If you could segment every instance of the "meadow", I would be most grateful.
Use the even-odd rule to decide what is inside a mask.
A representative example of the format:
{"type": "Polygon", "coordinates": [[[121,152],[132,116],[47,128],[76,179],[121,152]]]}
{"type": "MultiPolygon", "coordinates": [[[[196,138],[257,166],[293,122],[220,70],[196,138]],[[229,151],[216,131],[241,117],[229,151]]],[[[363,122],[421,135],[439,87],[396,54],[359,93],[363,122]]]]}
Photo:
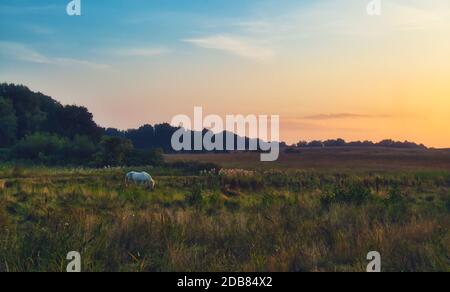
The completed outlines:
{"type": "Polygon", "coordinates": [[[366,271],[368,251],[380,251],[383,271],[450,271],[450,165],[448,152],[424,152],[420,154],[403,151],[395,155],[377,150],[371,154],[342,149],[331,159],[330,153],[284,154],[277,165],[262,165],[252,158],[254,154],[176,155],[165,157],[169,164],[154,168],[140,168],[153,175],[158,185],[152,193],[139,186],[125,187],[124,182],[125,168],[101,169],[29,167],[8,165],[0,166],[0,271],[65,271],[67,263],[66,256],[69,251],[78,251],[82,254],[82,271],[366,271]]]}

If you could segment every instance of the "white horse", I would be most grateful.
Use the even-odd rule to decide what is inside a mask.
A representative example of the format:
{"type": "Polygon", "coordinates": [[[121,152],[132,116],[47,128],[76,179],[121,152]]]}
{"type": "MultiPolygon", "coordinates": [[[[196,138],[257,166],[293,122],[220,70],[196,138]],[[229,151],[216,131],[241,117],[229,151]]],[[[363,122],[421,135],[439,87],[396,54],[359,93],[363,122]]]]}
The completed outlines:
{"type": "Polygon", "coordinates": [[[144,172],[136,172],[132,171],[134,172],[129,172],[126,176],[125,182],[127,187],[130,182],[137,184],[142,184],[148,186],[152,191],[155,187],[156,183],[153,179],[148,173],[144,172]]]}

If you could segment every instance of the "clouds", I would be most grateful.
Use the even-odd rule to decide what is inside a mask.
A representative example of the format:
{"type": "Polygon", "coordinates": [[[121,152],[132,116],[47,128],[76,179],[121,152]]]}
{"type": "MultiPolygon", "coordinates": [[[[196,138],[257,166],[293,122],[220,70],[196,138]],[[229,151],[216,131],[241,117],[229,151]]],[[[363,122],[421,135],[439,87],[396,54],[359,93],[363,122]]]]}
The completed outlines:
{"type": "Polygon", "coordinates": [[[421,133],[438,141],[448,126],[449,92],[448,81],[450,62],[448,51],[450,47],[450,0],[383,0],[383,14],[379,17],[368,17],[366,10],[368,1],[354,0],[335,1],[327,0],[310,1],[288,0],[205,1],[187,0],[155,1],[106,1],[85,1],[84,15],[78,18],[68,17],[64,9],[69,0],[56,4],[51,0],[2,0],[0,7],[0,73],[6,81],[30,84],[38,89],[90,106],[102,123],[125,127],[147,122],[148,118],[161,121],[170,120],[172,114],[189,110],[194,103],[210,108],[220,115],[229,112],[260,113],[280,113],[284,119],[283,127],[295,140],[300,135],[315,138],[341,137],[344,133],[348,139],[366,137],[392,136],[421,133]],[[128,116],[118,115],[127,107],[128,116]]]}
{"type": "MultiPolygon", "coordinates": [[[[397,0],[383,1],[383,15],[379,17],[372,17],[367,15],[366,7],[369,1],[351,0],[344,1],[315,1],[309,5],[299,4],[288,9],[267,10],[239,19],[223,19],[221,30],[217,35],[233,35],[235,39],[250,39],[254,42],[265,44],[259,47],[278,55],[285,54],[291,42],[295,42],[301,45],[306,41],[311,40],[317,42],[323,41],[328,42],[334,37],[351,36],[356,38],[363,39],[374,36],[386,36],[407,31],[434,31],[439,29],[450,30],[450,2],[446,0],[425,1],[417,0],[397,0]]],[[[204,41],[208,41],[215,36],[207,35],[204,41]]],[[[213,22],[217,24],[220,20],[214,19],[213,22]]]]}
{"type": "MultiPolygon", "coordinates": [[[[24,44],[20,43],[0,40],[0,56],[5,56],[10,59],[23,62],[46,65],[50,65],[62,67],[71,67],[75,66],[93,70],[101,70],[116,71],[110,63],[102,63],[96,62],[86,59],[81,59],[69,57],[60,57],[47,55],[24,44]]],[[[143,47],[141,48],[124,48],[101,50],[99,51],[93,50],[91,54],[113,56],[116,58],[136,58],[140,59],[145,58],[151,58],[167,54],[171,51],[163,47],[143,47]]]]}
{"type": "Polygon", "coordinates": [[[353,119],[374,118],[389,118],[392,116],[386,115],[374,115],[364,114],[344,113],[338,113],[334,114],[321,114],[306,116],[301,118],[301,119],[306,120],[327,120],[346,119],[353,119]]]}
{"type": "MultiPolygon", "coordinates": [[[[54,21],[40,18],[26,29],[30,32],[49,39],[64,38],[57,32],[74,31],[72,25],[78,25],[75,45],[83,44],[85,48],[95,43],[98,51],[110,49],[116,57],[147,58],[166,54],[170,52],[180,53],[187,49],[181,43],[188,43],[198,48],[218,51],[253,61],[265,61],[281,58],[295,58],[303,52],[306,42],[332,46],[333,37],[350,36],[361,37],[386,35],[390,31],[449,27],[449,2],[445,0],[434,0],[429,3],[418,0],[397,0],[383,1],[383,16],[378,18],[368,17],[366,11],[367,1],[354,0],[338,1],[286,1],[281,5],[276,1],[236,1],[225,3],[199,4],[192,0],[178,1],[174,4],[140,3],[133,3],[119,15],[115,14],[121,9],[114,9],[115,4],[107,5],[103,8],[98,2],[86,3],[86,8],[91,14],[85,16],[82,21],[66,17],[64,7],[66,3],[54,4],[49,0],[37,6],[32,0],[19,5],[9,0],[0,6],[0,12],[12,15],[9,21],[4,21],[5,27],[12,25],[16,13],[46,13],[55,12],[60,14],[54,20],[55,26],[49,25],[54,21]],[[127,49],[103,47],[107,41],[120,38],[126,43],[140,41],[161,44],[171,48],[160,47],[127,49]],[[95,18],[99,18],[109,26],[95,26],[95,18]],[[107,40],[102,44],[102,37],[107,40]],[[109,31],[108,27],[115,32],[109,31]]],[[[15,33],[14,39],[25,44],[31,38],[27,34],[20,40],[15,33]]],[[[67,44],[71,43],[73,35],[67,34],[67,44]]]]}
{"type": "Polygon", "coordinates": [[[3,55],[9,56],[21,61],[42,64],[49,63],[48,58],[24,45],[17,43],[4,41],[0,41],[0,53],[3,55]]]}
{"type": "Polygon", "coordinates": [[[397,1],[387,2],[386,1],[385,8],[387,18],[393,27],[399,30],[425,30],[446,29],[450,28],[449,22],[450,14],[450,2],[442,0],[426,1],[397,1]]]}
{"type": "MultiPolygon", "coordinates": [[[[392,33],[396,34],[402,31],[431,29],[436,27],[445,27],[443,20],[448,19],[449,8],[447,4],[441,0],[436,0],[437,6],[422,4],[416,1],[393,0],[383,2],[383,16],[375,18],[367,15],[366,7],[368,2],[357,0],[347,0],[345,1],[317,1],[308,5],[301,4],[285,9],[265,10],[258,13],[249,13],[246,17],[234,18],[210,19],[209,23],[214,23],[214,32],[202,31],[196,28],[195,32],[198,36],[184,39],[183,41],[204,49],[216,50],[253,60],[264,61],[272,59],[276,56],[291,56],[295,57],[307,42],[322,44],[348,37],[360,40],[372,37],[386,37],[392,33]]],[[[259,6],[255,3],[255,10],[259,6]]]]}
{"type": "Polygon", "coordinates": [[[251,59],[253,60],[264,61],[270,60],[274,55],[274,52],[270,49],[259,46],[255,44],[250,40],[238,37],[218,35],[209,36],[200,38],[186,39],[184,41],[192,44],[198,47],[208,49],[212,49],[222,51],[238,56],[251,59]]]}
{"type": "Polygon", "coordinates": [[[124,57],[141,57],[145,58],[158,56],[160,55],[164,55],[170,52],[170,50],[166,48],[162,47],[156,47],[154,48],[150,47],[148,48],[124,48],[112,50],[112,54],[117,56],[124,57]]]}
{"type": "Polygon", "coordinates": [[[38,64],[48,65],[65,66],[81,66],[93,69],[100,70],[109,69],[109,65],[88,61],[88,60],[60,57],[53,57],[47,56],[25,45],[19,43],[4,41],[0,41],[0,54],[8,56],[20,61],[38,64]]]}

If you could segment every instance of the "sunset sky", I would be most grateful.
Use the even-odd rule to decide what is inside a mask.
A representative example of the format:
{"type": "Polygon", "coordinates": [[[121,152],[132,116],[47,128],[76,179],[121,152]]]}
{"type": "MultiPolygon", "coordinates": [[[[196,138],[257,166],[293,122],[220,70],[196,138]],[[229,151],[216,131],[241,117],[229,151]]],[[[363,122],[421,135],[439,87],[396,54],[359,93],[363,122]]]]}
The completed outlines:
{"type": "Polygon", "coordinates": [[[435,147],[450,147],[450,0],[383,0],[382,16],[370,17],[365,10],[369,0],[206,0],[82,0],[82,17],[69,17],[66,13],[67,0],[0,0],[0,82],[20,83],[51,96],[65,104],[76,104],[88,107],[100,126],[126,129],[148,123],[168,122],[177,114],[192,115],[194,106],[202,106],[207,114],[279,114],[281,118],[281,138],[290,143],[302,140],[341,138],[348,140],[380,140],[386,138],[413,141],[435,147]]]}

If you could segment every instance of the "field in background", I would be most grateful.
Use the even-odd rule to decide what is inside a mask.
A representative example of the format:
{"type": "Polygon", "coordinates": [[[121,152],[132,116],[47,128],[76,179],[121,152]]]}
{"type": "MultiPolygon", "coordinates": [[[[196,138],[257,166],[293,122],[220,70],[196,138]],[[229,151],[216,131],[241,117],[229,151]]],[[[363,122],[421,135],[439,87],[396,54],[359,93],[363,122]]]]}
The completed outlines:
{"type": "Polygon", "coordinates": [[[137,186],[126,188],[123,181],[127,169],[84,169],[0,166],[0,271],[65,271],[68,251],[81,251],[83,271],[365,271],[367,252],[375,250],[382,254],[383,271],[450,271],[450,156],[448,151],[436,150],[431,151],[370,149],[308,149],[296,154],[283,154],[278,163],[260,164],[257,154],[171,155],[165,158],[173,164],[157,168],[142,168],[155,176],[157,187],[154,193],[137,186]],[[215,163],[229,169],[220,170],[212,165],[201,164],[197,161],[215,163]]]}
{"type": "Polygon", "coordinates": [[[257,168],[262,169],[267,168],[316,170],[321,171],[331,170],[342,171],[419,171],[423,170],[428,171],[450,171],[450,149],[446,150],[399,149],[374,147],[376,148],[334,147],[329,148],[309,148],[301,149],[299,153],[293,153],[289,154],[281,153],[277,161],[268,163],[260,162],[259,154],[255,153],[208,154],[188,154],[166,155],[166,160],[171,161],[197,161],[213,163],[218,163],[224,167],[233,168],[257,168]]]}

